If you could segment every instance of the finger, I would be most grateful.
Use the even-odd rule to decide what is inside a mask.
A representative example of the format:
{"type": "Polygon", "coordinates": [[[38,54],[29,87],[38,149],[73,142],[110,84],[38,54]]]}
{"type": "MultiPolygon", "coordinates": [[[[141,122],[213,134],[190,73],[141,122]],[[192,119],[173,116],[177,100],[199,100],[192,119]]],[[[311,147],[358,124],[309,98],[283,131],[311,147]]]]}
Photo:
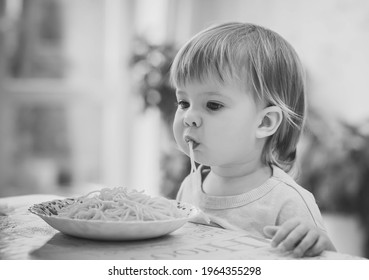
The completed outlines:
{"type": "Polygon", "coordinates": [[[288,220],[290,221],[286,221],[279,229],[274,236],[272,240],[272,244],[270,244],[274,247],[278,246],[290,233],[291,231],[299,225],[299,221],[297,220],[288,220]]]}
{"type": "Polygon", "coordinates": [[[318,240],[319,239],[319,235],[317,231],[311,229],[296,247],[293,251],[293,255],[298,258],[299,258],[305,255],[308,250],[313,247],[318,240]]]}
{"type": "Polygon", "coordinates": [[[281,227],[279,226],[265,226],[263,230],[265,235],[270,238],[272,238],[278,230],[281,227]]]}
{"type": "Polygon", "coordinates": [[[321,236],[320,236],[314,245],[308,249],[305,253],[305,256],[312,257],[320,255],[325,249],[326,247],[326,242],[327,242],[325,238],[321,236]]]}
{"type": "Polygon", "coordinates": [[[285,250],[289,251],[294,249],[305,237],[309,231],[309,228],[303,224],[300,224],[292,230],[282,243],[283,246],[285,250]]]}

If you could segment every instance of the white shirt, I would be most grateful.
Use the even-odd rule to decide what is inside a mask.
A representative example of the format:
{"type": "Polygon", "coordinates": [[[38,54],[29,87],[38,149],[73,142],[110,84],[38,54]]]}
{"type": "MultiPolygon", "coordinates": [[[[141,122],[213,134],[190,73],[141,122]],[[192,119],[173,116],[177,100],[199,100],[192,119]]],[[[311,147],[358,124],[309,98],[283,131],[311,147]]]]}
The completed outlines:
{"type": "MultiPolygon", "coordinates": [[[[177,195],[177,199],[194,205],[201,209],[210,219],[212,223],[227,229],[240,230],[245,230],[254,235],[262,237],[266,237],[262,229],[268,225],[281,225],[287,220],[294,217],[298,217],[316,226],[321,230],[326,231],[323,224],[323,220],[319,209],[312,194],[308,191],[300,186],[286,173],[278,167],[273,166],[273,174],[268,180],[258,187],[248,192],[239,195],[229,196],[215,196],[207,195],[203,190],[202,183],[206,174],[206,170],[204,166],[199,166],[191,179],[191,173],[182,183],[177,195]]],[[[204,219],[195,221],[205,223],[204,219]]]]}

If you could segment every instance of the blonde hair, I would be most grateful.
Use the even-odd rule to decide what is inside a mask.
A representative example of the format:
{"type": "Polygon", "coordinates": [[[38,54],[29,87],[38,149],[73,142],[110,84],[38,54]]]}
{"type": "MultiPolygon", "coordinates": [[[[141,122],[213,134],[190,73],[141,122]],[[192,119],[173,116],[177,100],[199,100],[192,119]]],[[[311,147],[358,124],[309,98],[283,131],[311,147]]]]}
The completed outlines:
{"type": "Polygon", "coordinates": [[[209,80],[221,84],[236,84],[252,92],[255,100],[263,101],[269,106],[277,106],[281,108],[283,115],[283,120],[276,132],[266,140],[262,154],[263,163],[276,165],[288,172],[293,166],[296,156],[296,147],[300,137],[304,123],[306,107],[305,94],[305,77],[302,65],[293,47],[277,33],[263,27],[246,23],[225,23],[207,29],[197,34],[180,49],[172,63],[170,77],[172,85],[176,87],[183,85],[191,81],[202,81],[209,80]]]}

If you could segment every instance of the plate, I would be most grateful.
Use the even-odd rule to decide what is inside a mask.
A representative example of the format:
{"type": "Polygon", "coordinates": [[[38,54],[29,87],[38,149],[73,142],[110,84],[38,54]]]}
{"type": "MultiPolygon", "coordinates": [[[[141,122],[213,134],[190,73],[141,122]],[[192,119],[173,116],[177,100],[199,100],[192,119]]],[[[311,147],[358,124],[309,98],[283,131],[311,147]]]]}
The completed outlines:
{"type": "Polygon", "coordinates": [[[72,219],[65,217],[58,217],[58,211],[63,208],[73,203],[77,200],[70,197],[66,199],[49,201],[34,205],[28,209],[32,213],[38,216],[55,229],[65,234],[71,235],[76,237],[99,240],[125,241],[128,240],[139,240],[160,237],[168,234],[180,228],[189,220],[194,218],[200,213],[199,209],[187,203],[181,202],[174,200],[169,200],[172,204],[173,202],[182,214],[180,218],[164,220],[148,221],[110,221],[92,220],[72,219]]]}

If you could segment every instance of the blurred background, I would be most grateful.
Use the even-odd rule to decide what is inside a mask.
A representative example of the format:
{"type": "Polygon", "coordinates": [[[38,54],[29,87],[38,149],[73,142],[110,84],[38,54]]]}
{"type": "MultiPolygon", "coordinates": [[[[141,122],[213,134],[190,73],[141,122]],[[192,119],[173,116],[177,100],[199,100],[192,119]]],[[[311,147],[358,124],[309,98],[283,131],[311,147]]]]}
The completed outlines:
{"type": "Polygon", "coordinates": [[[369,112],[368,108],[369,24],[369,2],[365,0],[313,0],[309,1],[297,0],[89,0],[0,0],[0,197],[42,193],[70,196],[83,194],[100,186],[126,186],[173,198],[181,181],[189,169],[189,160],[176,149],[171,132],[175,98],[174,93],[168,82],[168,72],[171,61],[179,47],[194,34],[209,25],[226,21],[241,21],[259,24],[278,32],[295,47],[306,68],[309,100],[309,112],[306,131],[300,144],[298,158],[301,171],[297,181],[313,193],[322,211],[329,233],[340,252],[369,257],[369,112]]]}

